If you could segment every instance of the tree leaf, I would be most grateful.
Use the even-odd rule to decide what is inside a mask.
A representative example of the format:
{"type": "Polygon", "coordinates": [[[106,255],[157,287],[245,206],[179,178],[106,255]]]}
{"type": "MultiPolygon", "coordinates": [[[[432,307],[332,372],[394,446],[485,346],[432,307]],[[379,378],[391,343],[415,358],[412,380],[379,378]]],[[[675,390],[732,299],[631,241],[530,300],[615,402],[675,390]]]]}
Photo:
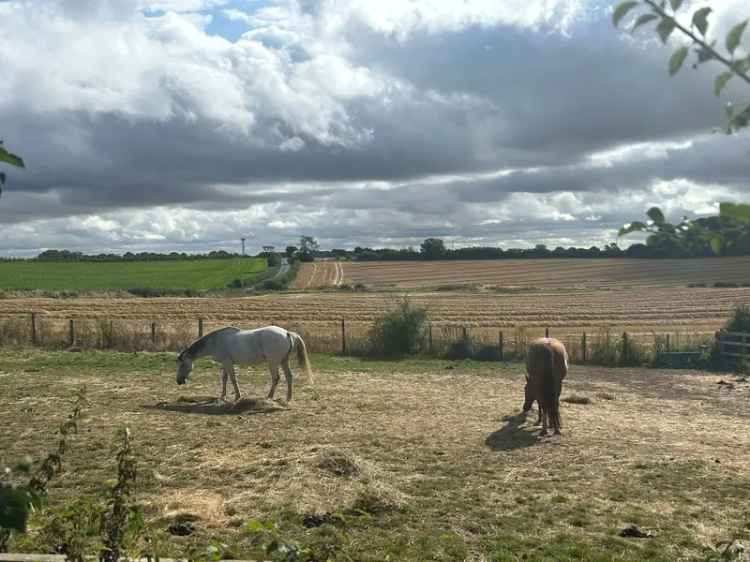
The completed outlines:
{"type": "Polygon", "coordinates": [[[666,44],[669,37],[675,28],[675,20],[670,17],[663,17],[656,29],[663,43],[666,44]]]}
{"type": "Polygon", "coordinates": [[[682,66],[689,52],[688,47],[684,46],[673,53],[670,59],[669,64],[669,71],[671,77],[677,74],[682,66]]]}
{"type": "Polygon", "coordinates": [[[704,37],[707,32],[709,26],[708,17],[712,11],[712,7],[705,7],[696,11],[693,15],[692,19],[692,23],[699,31],[704,37]]]}
{"type": "Polygon", "coordinates": [[[9,152],[4,148],[0,145],[0,162],[5,162],[12,165],[17,167],[24,168],[24,163],[22,159],[16,155],[9,152]]]}
{"type": "Polygon", "coordinates": [[[734,72],[728,71],[721,74],[715,79],[714,86],[714,91],[716,96],[720,96],[721,93],[729,81],[729,80],[733,78],[734,72]]]}
{"type": "Polygon", "coordinates": [[[658,226],[665,225],[665,218],[663,212],[657,207],[651,207],[647,212],[647,216],[658,226]]]}
{"type": "Polygon", "coordinates": [[[670,4],[673,10],[676,11],[680,8],[683,3],[683,0],[670,0],[670,4]]]}
{"type": "Polygon", "coordinates": [[[624,236],[633,232],[638,232],[648,229],[647,225],[643,222],[639,221],[635,221],[624,226],[619,230],[618,237],[624,236]]]}
{"type": "Polygon", "coordinates": [[[750,222],[750,204],[738,204],[726,202],[722,202],[720,205],[720,209],[719,213],[721,218],[729,218],[744,222],[750,222]]]}
{"type": "Polygon", "coordinates": [[[746,20],[734,26],[729,32],[726,37],[726,46],[728,51],[733,54],[736,49],[739,45],[743,34],[750,20],[746,20]]]}
{"type": "Polygon", "coordinates": [[[0,487],[0,527],[15,530],[19,532],[25,532],[29,513],[29,498],[24,489],[8,487],[0,487]]]}
{"type": "Polygon", "coordinates": [[[717,234],[712,236],[711,236],[709,240],[709,244],[711,248],[715,255],[721,255],[722,251],[723,243],[723,239],[721,235],[717,234]]]}
{"type": "MultiPolygon", "coordinates": [[[[711,49],[706,48],[702,47],[697,47],[695,50],[696,54],[697,52],[698,60],[697,64],[701,64],[713,59],[715,56],[711,49]]],[[[711,48],[714,48],[716,41],[712,41],[710,45],[711,48]]]]}
{"type": "Polygon", "coordinates": [[[639,16],[631,28],[631,32],[635,32],[639,27],[657,19],[658,19],[658,16],[654,14],[644,14],[639,16]]]}
{"type": "Polygon", "coordinates": [[[615,27],[617,27],[622,19],[634,8],[638,6],[639,2],[631,0],[620,3],[613,12],[612,20],[615,27]]]}

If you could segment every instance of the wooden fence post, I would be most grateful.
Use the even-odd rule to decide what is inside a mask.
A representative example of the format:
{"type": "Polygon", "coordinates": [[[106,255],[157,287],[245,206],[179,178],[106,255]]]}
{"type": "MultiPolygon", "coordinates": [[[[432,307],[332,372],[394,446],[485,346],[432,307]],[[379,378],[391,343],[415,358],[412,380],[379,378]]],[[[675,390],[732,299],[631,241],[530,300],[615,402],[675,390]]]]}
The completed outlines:
{"type": "Polygon", "coordinates": [[[502,330],[499,330],[498,341],[499,360],[502,361],[504,360],[504,335],[502,330]]]}
{"type": "Polygon", "coordinates": [[[198,338],[202,338],[203,337],[204,329],[204,322],[202,318],[198,318],[198,338]]]}
{"type": "Polygon", "coordinates": [[[156,322],[152,322],[151,325],[151,343],[156,346],[156,322]]]}
{"type": "Polygon", "coordinates": [[[69,346],[72,347],[75,345],[75,329],[74,320],[70,318],[69,323],[69,346]]]}
{"type": "Polygon", "coordinates": [[[585,331],[584,330],[582,337],[582,362],[585,364],[587,360],[587,336],[585,331]]]}
{"type": "Polygon", "coordinates": [[[545,337],[547,338],[551,337],[549,336],[550,332],[548,326],[545,330],[545,337]]]}
{"type": "Polygon", "coordinates": [[[341,320],[341,351],[343,355],[346,355],[347,351],[346,331],[345,324],[345,320],[343,317],[341,320]]]}
{"type": "Polygon", "coordinates": [[[33,312],[31,314],[31,339],[32,345],[37,345],[38,341],[37,334],[37,313],[33,312]]]}

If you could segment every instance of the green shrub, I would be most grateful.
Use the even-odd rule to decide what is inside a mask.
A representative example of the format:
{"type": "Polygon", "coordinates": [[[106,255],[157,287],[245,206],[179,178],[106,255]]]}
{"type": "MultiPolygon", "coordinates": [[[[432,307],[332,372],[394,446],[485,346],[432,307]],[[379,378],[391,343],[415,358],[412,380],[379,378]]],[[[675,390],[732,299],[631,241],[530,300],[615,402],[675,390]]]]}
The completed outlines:
{"type": "Polygon", "coordinates": [[[750,333],[750,305],[737,305],[734,310],[732,316],[727,323],[725,327],[726,330],[732,332],[737,332],[750,333]]]}
{"type": "Polygon", "coordinates": [[[502,359],[500,351],[496,345],[485,344],[476,349],[472,355],[472,359],[479,361],[501,361],[502,359]]]}
{"type": "Polygon", "coordinates": [[[445,358],[452,360],[468,359],[473,356],[473,343],[469,337],[450,343],[445,354],[445,358]]]}
{"type": "Polygon", "coordinates": [[[395,309],[382,315],[376,319],[371,338],[371,347],[370,351],[372,355],[380,356],[395,357],[417,353],[421,351],[424,343],[428,319],[428,315],[426,309],[412,305],[408,299],[404,298],[395,309]]]}

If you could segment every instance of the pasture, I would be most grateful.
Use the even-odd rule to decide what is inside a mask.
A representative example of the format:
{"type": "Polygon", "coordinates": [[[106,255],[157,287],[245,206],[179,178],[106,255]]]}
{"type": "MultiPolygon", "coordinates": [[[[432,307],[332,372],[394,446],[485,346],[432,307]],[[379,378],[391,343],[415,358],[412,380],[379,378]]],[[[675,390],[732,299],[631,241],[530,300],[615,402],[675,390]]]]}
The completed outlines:
{"type": "Polygon", "coordinates": [[[683,287],[695,283],[725,283],[750,284],[750,257],[713,259],[569,259],[398,261],[347,262],[323,261],[302,264],[293,288],[304,289],[359,284],[380,288],[428,288],[485,286],[498,289],[534,289],[567,288],[603,290],[662,287],[683,287]]]}
{"type": "MultiPolygon", "coordinates": [[[[91,401],[82,430],[72,439],[63,474],[49,487],[53,504],[99,491],[115,467],[108,448],[116,427],[130,426],[139,461],[138,499],[145,507],[148,520],[164,531],[174,519],[193,521],[194,533],[185,537],[161,534],[163,554],[179,554],[210,539],[224,556],[262,557],[242,530],[247,520],[275,521],[285,537],[307,543],[326,541],[345,560],[705,560],[722,541],[749,540],[750,385],[727,375],[635,369],[572,368],[562,394],[580,403],[562,402],[563,437],[539,441],[531,424],[536,416],[518,417],[523,397],[522,365],[422,360],[384,362],[318,355],[312,358],[317,380],[314,388],[299,382],[292,405],[262,401],[269,384],[267,372],[239,373],[245,400],[236,406],[219,406],[208,401],[218,392],[218,366],[200,360],[187,388],[175,385],[174,354],[0,350],[0,453],[5,460],[29,454],[38,458],[54,445],[53,427],[67,415],[65,403],[85,384],[91,401]],[[654,538],[620,538],[617,531],[633,523],[654,538]],[[722,378],[735,386],[717,384],[722,378]]],[[[15,550],[37,551],[47,547],[34,532],[12,545],[15,550]]]]}
{"type": "Polygon", "coordinates": [[[15,290],[94,291],[140,289],[205,291],[215,289],[225,289],[233,282],[240,279],[249,282],[267,270],[266,260],[262,258],[228,258],[222,259],[169,260],[159,261],[75,262],[29,261],[10,261],[0,262],[0,289],[15,290]]]}

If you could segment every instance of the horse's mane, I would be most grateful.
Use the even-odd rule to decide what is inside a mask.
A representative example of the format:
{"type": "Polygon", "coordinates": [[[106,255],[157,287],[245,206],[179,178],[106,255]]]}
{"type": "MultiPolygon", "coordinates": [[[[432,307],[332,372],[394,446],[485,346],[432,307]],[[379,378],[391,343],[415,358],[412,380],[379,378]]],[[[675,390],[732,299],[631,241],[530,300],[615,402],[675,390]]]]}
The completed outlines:
{"type": "Polygon", "coordinates": [[[187,349],[180,353],[178,359],[184,358],[185,356],[192,357],[198,353],[216,336],[222,333],[231,332],[239,332],[240,328],[232,327],[227,327],[221,328],[211,332],[192,343],[187,349]]]}

